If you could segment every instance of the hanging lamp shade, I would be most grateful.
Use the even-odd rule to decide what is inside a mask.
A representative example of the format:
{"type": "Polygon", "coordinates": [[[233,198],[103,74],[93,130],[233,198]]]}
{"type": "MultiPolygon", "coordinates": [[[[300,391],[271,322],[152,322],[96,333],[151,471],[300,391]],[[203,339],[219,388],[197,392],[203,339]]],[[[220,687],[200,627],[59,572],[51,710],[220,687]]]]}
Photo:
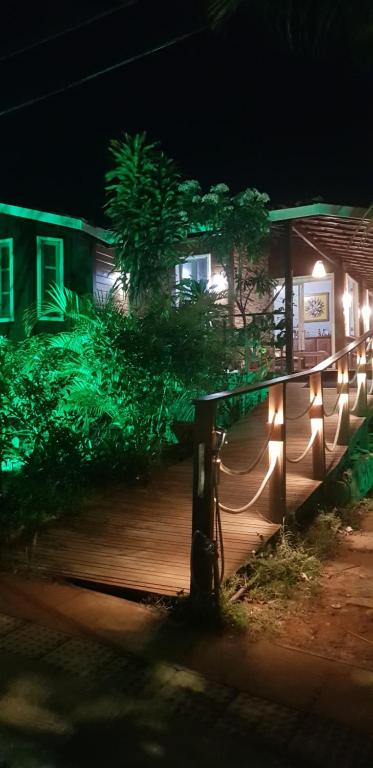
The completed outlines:
{"type": "Polygon", "coordinates": [[[323,278],[326,276],[326,272],[323,261],[321,260],[317,260],[314,265],[312,272],[312,276],[315,278],[323,278]]]}

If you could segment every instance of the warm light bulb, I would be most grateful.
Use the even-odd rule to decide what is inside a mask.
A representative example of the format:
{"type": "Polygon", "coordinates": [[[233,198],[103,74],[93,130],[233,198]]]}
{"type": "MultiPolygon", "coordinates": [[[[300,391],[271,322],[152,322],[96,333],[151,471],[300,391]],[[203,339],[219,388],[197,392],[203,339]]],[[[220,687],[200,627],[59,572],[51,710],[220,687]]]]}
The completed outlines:
{"type": "Polygon", "coordinates": [[[345,291],[343,295],[343,304],[346,309],[350,308],[352,304],[352,296],[350,292],[349,291],[345,291]]]}
{"type": "Polygon", "coordinates": [[[209,283],[209,289],[220,293],[226,291],[228,287],[228,282],[224,272],[212,274],[209,283]]]}
{"type": "Polygon", "coordinates": [[[315,278],[323,278],[326,276],[326,272],[323,261],[321,260],[317,260],[314,265],[312,272],[312,276],[315,278]]]}

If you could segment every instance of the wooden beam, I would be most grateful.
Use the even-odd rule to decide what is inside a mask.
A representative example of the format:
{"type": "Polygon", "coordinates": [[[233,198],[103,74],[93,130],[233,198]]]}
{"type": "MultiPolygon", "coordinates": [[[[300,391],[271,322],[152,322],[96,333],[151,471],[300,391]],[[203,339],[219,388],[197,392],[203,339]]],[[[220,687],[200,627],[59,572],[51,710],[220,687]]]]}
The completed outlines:
{"type": "Polygon", "coordinates": [[[292,225],[291,221],[286,221],[284,227],[283,252],[285,287],[285,333],[286,355],[286,369],[288,374],[293,373],[294,368],[293,359],[293,264],[292,241],[292,225]]]}

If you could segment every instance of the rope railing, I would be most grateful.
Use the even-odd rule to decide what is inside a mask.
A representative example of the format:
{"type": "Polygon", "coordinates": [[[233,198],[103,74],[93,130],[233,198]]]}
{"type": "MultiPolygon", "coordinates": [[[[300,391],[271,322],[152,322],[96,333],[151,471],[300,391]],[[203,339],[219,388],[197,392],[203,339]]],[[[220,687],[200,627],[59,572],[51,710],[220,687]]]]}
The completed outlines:
{"type": "Polygon", "coordinates": [[[222,504],[223,503],[219,502],[219,506],[221,510],[227,513],[234,515],[240,514],[246,511],[255,504],[262,494],[275,468],[277,458],[275,454],[273,454],[266,474],[258,490],[252,498],[251,500],[241,507],[237,508],[232,508],[222,504]]]}
{"type": "Polygon", "coordinates": [[[359,388],[358,389],[355,398],[353,406],[349,409],[351,414],[354,415],[357,413],[357,408],[359,400],[360,395],[359,388]]]}
{"type": "Polygon", "coordinates": [[[324,416],[328,418],[335,414],[335,412],[338,406],[341,396],[342,392],[340,391],[338,395],[334,404],[334,405],[330,411],[327,411],[323,404],[323,410],[324,416]]]}
{"type": "Polygon", "coordinates": [[[340,432],[342,420],[343,411],[340,409],[338,417],[338,419],[334,440],[331,446],[325,440],[325,447],[327,451],[331,453],[334,452],[335,448],[336,448],[340,432]]]}
{"type": "Polygon", "coordinates": [[[293,416],[286,415],[286,420],[293,421],[295,421],[303,417],[307,414],[314,403],[316,399],[316,394],[313,399],[309,402],[305,410],[301,412],[301,413],[294,416],[292,415],[293,416]]]}
{"type": "MultiPolygon", "coordinates": [[[[366,417],[368,389],[373,396],[373,369],[371,355],[372,329],[311,369],[242,386],[234,390],[214,393],[196,400],[192,541],[193,545],[191,589],[208,593],[213,582],[217,591],[224,576],[223,514],[236,516],[252,510],[268,523],[282,524],[287,514],[286,500],[287,465],[299,464],[311,453],[311,461],[305,465],[304,480],[324,481],[327,472],[326,455],[335,452],[338,446],[347,446],[350,440],[351,413],[360,417],[366,417]],[[254,439],[251,463],[241,469],[225,464],[220,455],[224,440],[224,433],[216,427],[217,403],[264,390],[268,390],[267,435],[257,450],[254,439]],[[301,388],[294,390],[287,385],[307,382],[309,386],[308,405],[296,414],[287,414],[288,403],[295,403],[302,392],[301,388]],[[221,473],[233,479],[222,488],[225,497],[230,486],[234,490],[237,506],[222,501],[219,480],[221,473]],[[322,374],[327,370],[336,375],[335,386],[338,392],[330,398],[326,397],[322,374]],[[287,429],[291,438],[296,434],[307,443],[299,455],[293,456],[287,445],[287,429]],[[326,441],[324,420],[336,415],[336,420],[331,422],[334,435],[332,441],[326,441]],[[262,473],[259,469],[247,479],[264,459],[267,450],[269,456],[262,473]],[[349,388],[357,381],[357,394],[349,398],[349,388]],[[303,421],[308,413],[311,433],[305,430],[303,421]],[[258,504],[266,488],[265,500],[258,504]],[[293,422],[295,426],[287,428],[288,422],[293,422]],[[351,377],[351,368],[355,368],[356,357],[356,369],[351,377]],[[312,474],[308,474],[311,462],[312,474]],[[292,394],[298,392],[295,399],[292,394]]],[[[302,484],[302,472],[298,480],[302,484]]]]}
{"type": "Polygon", "coordinates": [[[312,446],[315,440],[317,433],[315,429],[312,429],[311,435],[306,447],[304,451],[296,458],[291,458],[290,456],[286,455],[286,460],[290,463],[296,464],[300,462],[301,460],[305,458],[312,446]]]}
{"type": "Polygon", "coordinates": [[[357,370],[356,370],[351,380],[349,378],[348,382],[349,386],[353,386],[357,378],[357,370]]]}
{"type": "Polygon", "coordinates": [[[221,471],[228,475],[233,476],[242,476],[251,473],[255,467],[259,464],[262,459],[270,441],[273,433],[276,415],[275,412],[270,426],[269,433],[265,442],[263,446],[256,459],[245,469],[240,470],[234,469],[227,467],[222,461],[220,467],[221,471]]]}

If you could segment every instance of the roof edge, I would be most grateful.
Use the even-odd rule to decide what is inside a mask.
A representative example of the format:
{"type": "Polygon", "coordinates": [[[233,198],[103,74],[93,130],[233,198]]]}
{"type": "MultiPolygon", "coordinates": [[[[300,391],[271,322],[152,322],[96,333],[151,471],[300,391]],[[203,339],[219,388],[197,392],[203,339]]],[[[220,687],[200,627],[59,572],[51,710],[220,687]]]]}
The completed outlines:
{"type": "Polygon", "coordinates": [[[368,209],[361,208],[350,206],[344,206],[322,203],[307,204],[309,205],[296,206],[288,208],[271,210],[269,212],[269,221],[272,223],[294,219],[304,218],[314,216],[335,216],[343,218],[370,219],[373,215],[367,216],[368,209]]]}
{"type": "Polygon", "coordinates": [[[0,203],[0,214],[8,215],[46,223],[71,229],[84,232],[89,235],[108,244],[112,244],[114,240],[112,233],[104,228],[98,227],[88,224],[85,220],[63,215],[8,204],[0,203]]]}

